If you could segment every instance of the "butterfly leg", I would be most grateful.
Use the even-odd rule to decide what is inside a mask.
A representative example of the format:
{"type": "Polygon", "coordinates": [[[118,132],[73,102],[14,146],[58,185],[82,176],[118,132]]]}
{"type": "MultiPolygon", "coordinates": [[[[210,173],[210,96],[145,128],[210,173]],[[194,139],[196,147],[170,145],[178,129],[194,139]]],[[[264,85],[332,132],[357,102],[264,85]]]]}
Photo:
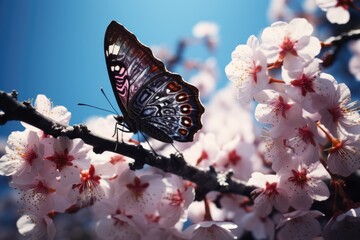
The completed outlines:
{"type": "Polygon", "coordinates": [[[176,157],[183,158],[183,154],[177,149],[173,143],[171,143],[172,147],[176,150],[175,155],[176,157]]]}
{"type": "Polygon", "coordinates": [[[127,129],[126,125],[122,124],[123,123],[116,122],[115,126],[114,133],[112,136],[113,138],[116,134],[116,144],[115,151],[116,151],[118,146],[119,140],[119,136],[118,132],[121,131],[121,142],[124,143],[123,138],[123,134],[124,132],[131,133],[131,131],[127,129]]]}
{"type": "Polygon", "coordinates": [[[151,150],[155,156],[156,158],[158,155],[151,145],[150,144],[146,136],[141,132],[140,132],[143,137],[149,146],[151,150]]]}

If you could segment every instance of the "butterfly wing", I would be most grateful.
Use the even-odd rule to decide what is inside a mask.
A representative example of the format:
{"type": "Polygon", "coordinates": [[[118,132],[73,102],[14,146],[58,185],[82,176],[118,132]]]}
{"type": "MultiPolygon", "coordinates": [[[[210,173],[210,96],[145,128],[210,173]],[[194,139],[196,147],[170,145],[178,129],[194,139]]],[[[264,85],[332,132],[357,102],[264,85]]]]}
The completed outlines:
{"type": "Polygon", "coordinates": [[[201,116],[204,112],[204,109],[199,100],[199,96],[197,88],[183,81],[180,75],[167,72],[162,75],[157,76],[150,82],[143,86],[134,97],[131,103],[133,107],[133,111],[138,117],[141,124],[142,131],[153,137],[165,142],[172,142],[170,139],[166,140],[166,135],[167,136],[176,141],[185,142],[192,141],[195,133],[202,127],[201,120],[201,116]]]}
{"type": "Polygon", "coordinates": [[[129,107],[129,101],[134,95],[146,82],[151,80],[155,76],[165,72],[165,68],[162,62],[154,58],[153,54],[149,48],[142,45],[133,34],[128,31],[121,25],[114,21],[112,21],[107,28],[105,35],[104,46],[106,62],[111,84],[118,104],[123,114],[127,114],[129,107]]]}
{"type": "Polygon", "coordinates": [[[139,42],[136,37],[122,26],[113,20],[108,27],[105,36],[105,53],[107,66],[112,87],[119,105],[128,125],[137,126],[131,128],[139,130],[154,138],[164,142],[173,142],[173,140],[184,142],[192,141],[194,135],[202,126],[200,119],[204,109],[199,100],[199,94],[197,88],[185,82],[179,75],[168,72],[162,62],[155,58],[150,49],[139,42]]]}

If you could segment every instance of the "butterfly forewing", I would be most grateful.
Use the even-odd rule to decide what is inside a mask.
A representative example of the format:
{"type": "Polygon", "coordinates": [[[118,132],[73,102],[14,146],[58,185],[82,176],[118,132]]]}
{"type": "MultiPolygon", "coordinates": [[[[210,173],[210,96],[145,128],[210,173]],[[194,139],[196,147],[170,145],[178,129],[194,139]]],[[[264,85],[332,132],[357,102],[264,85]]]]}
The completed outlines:
{"type": "Polygon", "coordinates": [[[165,70],[163,63],[159,60],[155,59],[150,49],[139,42],[136,37],[122,26],[114,21],[112,21],[106,31],[104,44],[106,61],[110,79],[117,101],[122,111],[128,108],[128,101],[132,98],[139,88],[155,76],[164,72],[165,70]]]}
{"type": "Polygon", "coordinates": [[[164,142],[171,142],[174,140],[185,142],[192,141],[195,133],[202,127],[200,119],[204,109],[199,100],[198,91],[195,87],[183,81],[180,75],[174,74],[167,71],[162,62],[155,58],[149,48],[141,44],[134,35],[127,30],[121,25],[113,21],[108,27],[105,36],[105,53],[107,66],[112,87],[125,121],[132,131],[141,131],[154,138],[164,142]]]}

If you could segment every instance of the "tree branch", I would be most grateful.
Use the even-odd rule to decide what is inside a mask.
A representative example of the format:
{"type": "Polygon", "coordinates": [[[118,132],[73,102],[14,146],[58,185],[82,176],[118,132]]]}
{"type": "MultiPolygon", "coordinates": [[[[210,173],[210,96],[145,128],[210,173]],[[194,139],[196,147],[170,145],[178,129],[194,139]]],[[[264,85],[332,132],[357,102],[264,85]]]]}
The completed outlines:
{"type": "Polygon", "coordinates": [[[17,92],[14,91],[9,94],[0,90],[0,109],[4,112],[0,114],[0,125],[4,125],[8,121],[12,120],[25,122],[40,129],[45,133],[54,136],[52,137],[65,136],[71,139],[78,138],[82,139],[85,143],[92,146],[95,153],[100,153],[104,151],[109,151],[121,154],[136,160],[130,166],[133,170],[142,168],[145,164],[179,176],[196,184],[196,200],[202,200],[209,191],[216,191],[224,193],[231,193],[249,196],[255,188],[236,181],[231,178],[232,173],[218,173],[212,168],[206,171],[201,170],[187,164],[183,157],[172,153],[169,158],[161,155],[156,155],[151,151],[144,149],[141,145],[137,146],[111,140],[103,138],[94,134],[84,125],[65,126],[41,114],[34,109],[29,102],[19,102],[17,99],[17,92]]]}
{"type": "Polygon", "coordinates": [[[340,49],[344,44],[352,40],[356,40],[360,39],[360,29],[354,29],[348,32],[345,32],[337,36],[334,36],[327,39],[322,43],[322,47],[330,47],[330,48],[323,52],[321,59],[323,60],[323,64],[322,62],[323,67],[329,67],[333,64],[340,49]]]}

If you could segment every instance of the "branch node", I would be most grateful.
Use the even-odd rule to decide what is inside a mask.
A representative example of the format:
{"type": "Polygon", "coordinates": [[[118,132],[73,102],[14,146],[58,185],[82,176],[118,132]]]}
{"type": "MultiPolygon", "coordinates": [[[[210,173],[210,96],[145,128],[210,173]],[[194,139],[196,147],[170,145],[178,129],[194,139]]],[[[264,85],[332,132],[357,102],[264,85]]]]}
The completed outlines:
{"type": "Polygon", "coordinates": [[[54,125],[53,123],[51,127],[53,131],[53,133],[51,135],[55,138],[56,138],[62,135],[61,133],[64,132],[64,128],[63,127],[58,125],[54,123],[54,125]]]}
{"type": "Polygon", "coordinates": [[[221,173],[217,173],[217,180],[220,187],[225,189],[229,188],[229,183],[231,180],[231,176],[232,178],[233,172],[231,170],[221,173]]]}
{"type": "Polygon", "coordinates": [[[186,162],[184,159],[182,154],[178,154],[176,153],[174,154],[170,154],[170,157],[171,163],[169,167],[169,171],[174,172],[172,173],[177,173],[182,170],[187,163],[186,162]]]}
{"type": "Polygon", "coordinates": [[[73,127],[73,135],[75,135],[79,137],[81,137],[85,135],[86,134],[90,133],[90,131],[87,127],[86,125],[82,124],[74,124],[73,127]]]}
{"type": "Polygon", "coordinates": [[[139,170],[143,168],[145,164],[144,162],[137,160],[133,161],[135,162],[129,163],[129,168],[134,171],[137,170],[139,170]]]}
{"type": "Polygon", "coordinates": [[[17,98],[18,96],[18,92],[16,90],[12,90],[10,94],[15,100],[19,99],[17,98]]]}
{"type": "Polygon", "coordinates": [[[100,147],[96,146],[93,146],[93,152],[97,154],[102,154],[104,151],[104,149],[100,147]]]}
{"type": "Polygon", "coordinates": [[[21,102],[27,107],[29,108],[33,108],[30,101],[29,100],[21,102]]]}

